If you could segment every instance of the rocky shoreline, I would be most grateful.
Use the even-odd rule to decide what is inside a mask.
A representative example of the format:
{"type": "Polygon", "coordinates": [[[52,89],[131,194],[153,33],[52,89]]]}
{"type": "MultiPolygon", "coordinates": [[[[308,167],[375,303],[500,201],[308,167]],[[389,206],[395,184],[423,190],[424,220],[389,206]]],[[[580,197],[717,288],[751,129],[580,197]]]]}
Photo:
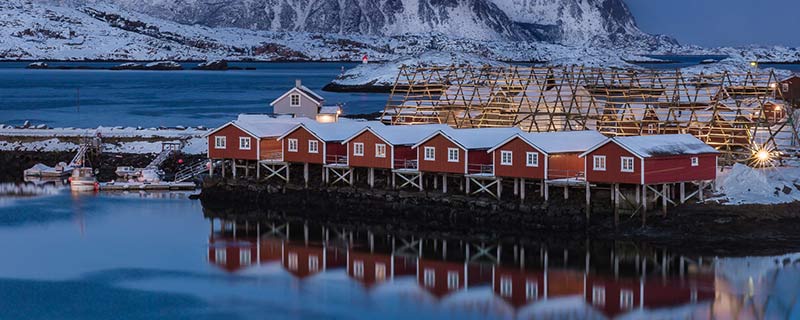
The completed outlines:
{"type": "MultiPolygon", "coordinates": [[[[478,240],[515,239],[562,239],[566,241],[580,241],[589,239],[645,242],[700,254],[728,254],[738,255],[779,253],[800,249],[800,204],[730,206],[711,204],[693,204],[672,208],[666,216],[653,212],[649,212],[647,226],[642,228],[640,215],[622,214],[620,226],[614,227],[609,197],[604,197],[601,190],[593,199],[593,212],[590,220],[586,220],[583,201],[567,200],[555,196],[547,203],[509,201],[434,192],[391,191],[365,188],[335,187],[305,189],[299,186],[255,183],[246,181],[220,180],[206,180],[199,197],[208,215],[239,220],[256,220],[271,215],[358,228],[371,227],[478,240]]],[[[577,195],[572,199],[583,199],[577,195]]]]}

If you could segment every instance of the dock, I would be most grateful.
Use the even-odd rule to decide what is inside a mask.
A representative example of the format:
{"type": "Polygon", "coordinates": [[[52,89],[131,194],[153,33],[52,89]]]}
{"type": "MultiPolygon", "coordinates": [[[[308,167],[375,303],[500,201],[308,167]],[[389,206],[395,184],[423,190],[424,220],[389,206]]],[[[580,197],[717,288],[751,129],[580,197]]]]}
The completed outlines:
{"type": "Polygon", "coordinates": [[[153,183],[131,182],[107,182],[99,184],[99,191],[129,191],[134,190],[138,191],[143,190],[151,191],[160,190],[169,191],[186,190],[196,190],[196,185],[192,182],[163,182],[153,183]]]}

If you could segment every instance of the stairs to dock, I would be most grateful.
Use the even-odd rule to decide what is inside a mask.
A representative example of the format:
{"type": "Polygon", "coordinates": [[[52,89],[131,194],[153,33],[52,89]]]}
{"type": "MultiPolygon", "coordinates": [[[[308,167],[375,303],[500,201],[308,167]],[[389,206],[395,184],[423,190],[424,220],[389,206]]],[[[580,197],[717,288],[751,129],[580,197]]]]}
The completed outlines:
{"type": "Polygon", "coordinates": [[[145,168],[146,169],[159,169],[162,163],[168,159],[170,155],[174,152],[174,150],[170,148],[164,148],[157,156],[157,157],[148,164],[145,168]]]}
{"type": "Polygon", "coordinates": [[[200,160],[186,167],[175,174],[174,182],[184,182],[189,180],[201,174],[205,173],[209,171],[208,160],[200,160]]]}

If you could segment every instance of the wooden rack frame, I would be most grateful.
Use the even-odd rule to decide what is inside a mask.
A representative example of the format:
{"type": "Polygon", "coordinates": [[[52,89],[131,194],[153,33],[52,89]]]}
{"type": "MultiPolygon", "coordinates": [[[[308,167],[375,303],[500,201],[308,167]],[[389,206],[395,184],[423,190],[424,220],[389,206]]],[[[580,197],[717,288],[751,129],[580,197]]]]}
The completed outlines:
{"type": "Polygon", "coordinates": [[[529,132],[584,130],[597,130],[609,136],[685,133],[692,134],[721,151],[723,162],[743,161],[753,156],[754,150],[767,149],[775,152],[783,147],[797,147],[798,127],[792,120],[793,106],[784,101],[775,72],[757,72],[688,75],[675,71],[605,69],[584,67],[546,67],[445,66],[411,67],[402,66],[382,116],[384,123],[396,125],[409,124],[443,123],[458,128],[497,127],[517,126],[529,132]]]}

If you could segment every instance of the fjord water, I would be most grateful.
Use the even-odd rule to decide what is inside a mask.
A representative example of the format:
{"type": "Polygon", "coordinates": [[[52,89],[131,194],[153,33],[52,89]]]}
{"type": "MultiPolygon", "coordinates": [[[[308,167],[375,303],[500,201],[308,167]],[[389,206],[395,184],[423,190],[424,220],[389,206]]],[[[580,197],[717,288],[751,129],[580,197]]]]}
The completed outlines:
{"type": "Polygon", "coordinates": [[[470,242],[457,239],[439,239],[411,234],[392,234],[323,226],[310,221],[236,221],[211,220],[199,202],[187,199],[186,193],[72,194],[66,190],[37,197],[8,198],[0,202],[0,243],[4,243],[0,273],[0,319],[456,319],[599,319],[610,318],[633,319],[799,319],[800,311],[800,254],[766,257],[697,257],[637,243],[587,241],[583,244],[494,242],[470,242]]]}
{"type": "MultiPolygon", "coordinates": [[[[178,71],[45,70],[25,70],[26,62],[2,62],[0,66],[0,124],[19,125],[28,120],[35,124],[45,124],[52,127],[140,126],[145,127],[172,126],[218,126],[243,113],[271,113],[269,103],[294,85],[295,79],[302,79],[304,85],[324,95],[327,104],[344,104],[343,111],[349,114],[368,113],[383,110],[388,94],[344,93],[323,93],[321,89],[345,69],[356,65],[351,63],[231,63],[231,66],[246,68],[251,67],[257,70],[201,71],[190,70],[178,71]]],[[[87,66],[95,68],[109,68],[120,63],[102,62],[53,62],[49,66],[87,66]]],[[[197,64],[183,63],[184,68],[189,69],[197,64]]]]}

